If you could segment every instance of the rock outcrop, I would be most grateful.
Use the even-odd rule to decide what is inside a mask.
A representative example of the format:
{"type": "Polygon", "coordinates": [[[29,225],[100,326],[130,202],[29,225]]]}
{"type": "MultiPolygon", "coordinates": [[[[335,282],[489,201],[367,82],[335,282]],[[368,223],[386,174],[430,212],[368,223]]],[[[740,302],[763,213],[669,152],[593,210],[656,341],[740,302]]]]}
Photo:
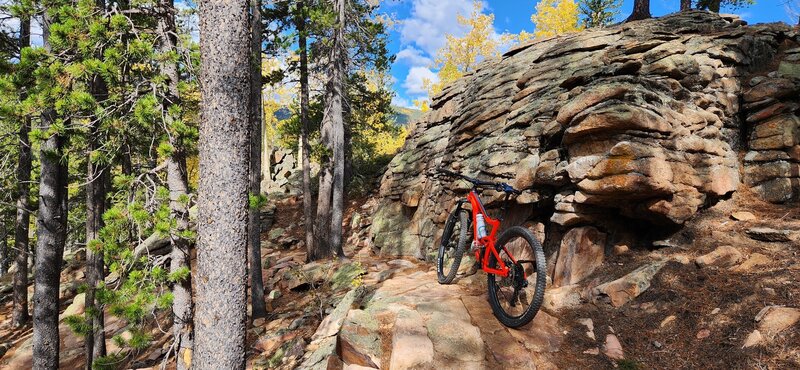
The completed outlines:
{"type": "MultiPolygon", "coordinates": [[[[269,194],[280,194],[297,195],[302,193],[302,164],[298,153],[288,149],[277,148],[277,149],[268,151],[269,155],[264,155],[262,159],[262,180],[261,187],[263,192],[269,194]]],[[[311,163],[311,170],[312,176],[317,173],[319,169],[317,164],[311,163]]]]}
{"type": "MultiPolygon", "coordinates": [[[[524,192],[509,211],[508,220],[545,223],[551,249],[558,249],[560,237],[573,227],[589,226],[597,228],[609,246],[621,240],[654,240],[665,235],[645,234],[639,230],[666,230],[687,222],[701,209],[737,191],[753,191],[756,196],[773,203],[795,200],[800,192],[800,53],[798,32],[783,23],[748,26],[739,18],[692,10],[656,19],[626,23],[613,27],[538,40],[512,48],[500,58],[486,61],[474,71],[452,84],[432,100],[431,110],[417,122],[400,153],[393,159],[381,182],[380,200],[371,229],[375,246],[385,255],[424,255],[440,237],[443,222],[457,197],[469,189],[466,183],[437,175],[433,169],[443,167],[488,180],[505,181],[524,192]]],[[[502,202],[502,194],[485,193],[489,206],[502,202]]]]}

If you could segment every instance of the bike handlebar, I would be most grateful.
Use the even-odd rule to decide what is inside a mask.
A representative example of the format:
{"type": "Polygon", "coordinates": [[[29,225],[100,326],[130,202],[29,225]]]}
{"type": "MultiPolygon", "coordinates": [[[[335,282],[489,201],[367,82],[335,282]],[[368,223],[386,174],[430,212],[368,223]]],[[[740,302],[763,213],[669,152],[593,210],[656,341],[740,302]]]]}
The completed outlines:
{"type": "Polygon", "coordinates": [[[497,183],[485,181],[473,178],[442,168],[438,168],[437,171],[440,173],[451,176],[461,178],[471,183],[477,187],[490,187],[497,191],[502,191],[506,193],[520,195],[521,191],[515,189],[507,183],[497,183]]]}

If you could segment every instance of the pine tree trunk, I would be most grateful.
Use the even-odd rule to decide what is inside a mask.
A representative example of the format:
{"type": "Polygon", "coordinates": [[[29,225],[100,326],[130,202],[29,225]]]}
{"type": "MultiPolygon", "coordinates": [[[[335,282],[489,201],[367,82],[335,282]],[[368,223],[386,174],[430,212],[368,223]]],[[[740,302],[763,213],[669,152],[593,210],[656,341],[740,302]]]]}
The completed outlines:
{"type": "MultiPolygon", "coordinates": [[[[319,184],[316,213],[316,218],[314,228],[314,239],[313,248],[310,248],[307,257],[308,262],[331,257],[330,241],[331,209],[333,178],[333,169],[331,166],[332,159],[328,159],[326,155],[320,163],[319,184]]],[[[326,120],[323,118],[323,125],[321,133],[321,142],[325,148],[330,150],[330,137],[329,129],[326,129],[326,120]]]]}
{"type": "MultiPolygon", "coordinates": [[[[59,335],[58,326],[59,304],[59,279],[66,236],[67,216],[67,161],[64,157],[65,138],[58,134],[53,134],[41,143],[40,166],[39,205],[37,221],[37,242],[35,254],[35,282],[33,302],[33,334],[32,338],[33,370],[57,369],[59,365],[59,335]]],[[[40,130],[45,133],[49,130],[55,118],[55,111],[49,108],[41,114],[40,130]]],[[[43,29],[44,49],[49,52],[49,18],[46,12],[42,24],[43,29]]]]}
{"type": "MultiPolygon", "coordinates": [[[[250,151],[250,193],[254,196],[258,196],[262,193],[260,185],[261,179],[261,143],[263,115],[262,110],[261,85],[262,73],[261,69],[262,31],[261,2],[257,0],[251,0],[252,15],[251,30],[252,35],[251,90],[249,113],[250,117],[250,137],[249,141],[250,151]]],[[[267,313],[264,292],[264,285],[262,275],[261,246],[260,239],[260,209],[256,207],[248,207],[248,242],[250,270],[252,318],[265,317],[267,313]]]]}
{"type": "MultiPolygon", "coordinates": [[[[191,243],[183,234],[189,230],[188,201],[188,183],[185,152],[179,139],[174,132],[167,132],[169,142],[173,149],[172,154],[166,159],[167,167],[167,185],[170,196],[170,213],[175,222],[175,226],[171,231],[170,240],[172,248],[170,258],[170,274],[189,268],[190,264],[191,243]]],[[[173,300],[173,337],[176,356],[176,369],[181,370],[189,369],[191,355],[186,353],[193,350],[193,342],[191,276],[174,284],[172,288],[173,300]]],[[[160,5],[162,11],[157,25],[160,51],[164,56],[177,51],[177,36],[174,16],[176,11],[172,0],[161,0],[160,5]]],[[[161,63],[161,72],[167,79],[168,94],[161,102],[168,129],[172,126],[174,119],[168,112],[173,105],[180,104],[180,96],[178,85],[180,77],[176,61],[166,60],[161,63]]]]}
{"type": "Polygon", "coordinates": [[[309,101],[310,99],[309,88],[308,56],[306,31],[306,19],[305,2],[300,0],[299,5],[301,8],[300,14],[297,19],[297,31],[299,35],[298,39],[300,70],[300,107],[301,129],[300,141],[302,174],[303,182],[303,202],[305,234],[305,242],[307,251],[307,255],[310,255],[315,243],[314,234],[314,219],[313,198],[311,188],[310,153],[310,149],[308,141],[309,127],[309,101]]]}
{"type": "Polygon", "coordinates": [[[343,199],[344,163],[343,90],[343,78],[346,53],[343,36],[344,32],[344,0],[336,0],[335,5],[338,18],[329,60],[329,80],[326,86],[326,98],[321,130],[321,141],[327,152],[321,164],[319,180],[319,192],[317,206],[317,222],[314,228],[315,234],[315,247],[308,256],[308,260],[315,260],[341,254],[341,226],[343,199]]]}
{"type": "MultiPolygon", "coordinates": [[[[104,281],[105,271],[103,249],[91,246],[100,236],[100,230],[103,226],[102,216],[106,209],[106,179],[107,173],[97,164],[92,162],[92,153],[100,147],[99,127],[100,123],[94,116],[94,123],[90,130],[87,160],[86,213],[86,265],[85,272],[87,288],[85,294],[85,316],[87,324],[91,325],[89,330],[84,339],[86,360],[85,365],[85,370],[91,370],[94,359],[105,356],[106,352],[104,316],[103,308],[95,303],[95,291],[98,283],[104,281]]],[[[90,87],[91,92],[96,102],[102,102],[107,99],[107,86],[101,76],[95,75],[90,87]]],[[[96,6],[100,9],[105,9],[105,0],[96,0],[96,6]]],[[[101,59],[103,50],[99,50],[95,56],[101,59]]]]}
{"type": "MultiPolygon", "coordinates": [[[[9,252],[7,241],[7,234],[5,226],[5,219],[0,222],[0,275],[5,275],[8,270],[10,257],[9,252]]],[[[0,218],[4,218],[4,215],[0,215],[0,218]]]]}
{"type": "MultiPolygon", "coordinates": [[[[332,143],[333,139],[333,122],[326,106],[326,110],[321,125],[321,135],[320,140],[326,152],[320,162],[319,182],[315,224],[313,228],[314,232],[314,240],[313,247],[309,249],[307,256],[308,261],[313,261],[330,257],[331,253],[330,242],[331,208],[334,176],[333,171],[333,158],[332,154],[334,150],[332,143]]],[[[332,94],[327,93],[326,103],[332,101],[332,94]]],[[[329,81],[328,86],[329,92],[331,83],[329,81]]]]}
{"type": "Polygon", "coordinates": [[[708,9],[712,12],[719,13],[721,8],[721,0],[710,0],[709,3],[708,9]]]}
{"type": "Polygon", "coordinates": [[[680,0],[680,11],[684,11],[691,10],[691,5],[692,1],[690,0],[680,0]]]}
{"type": "MultiPolygon", "coordinates": [[[[33,369],[57,369],[59,362],[59,335],[58,326],[59,304],[59,279],[66,236],[67,216],[67,168],[65,164],[66,159],[62,157],[64,153],[65,139],[56,133],[41,144],[41,153],[40,157],[41,171],[39,197],[39,208],[37,220],[37,243],[35,257],[35,284],[33,300],[33,369]]],[[[49,109],[42,113],[41,131],[46,132],[54,120],[54,112],[49,109]]]]}
{"type": "Polygon", "coordinates": [[[347,51],[344,36],[344,29],[346,18],[346,0],[337,0],[338,23],[334,42],[332,59],[333,65],[331,76],[332,81],[331,85],[332,89],[331,98],[327,112],[331,116],[330,120],[332,124],[333,160],[333,179],[332,200],[330,228],[330,245],[331,253],[339,257],[344,257],[342,245],[342,226],[344,199],[345,151],[344,106],[344,77],[346,66],[347,51]]]}
{"type": "MultiPolygon", "coordinates": [[[[86,215],[86,270],[85,315],[87,324],[91,324],[91,330],[85,335],[86,370],[91,370],[93,360],[106,355],[103,308],[98,306],[95,301],[95,289],[98,283],[104,281],[104,258],[102,250],[94,245],[100,236],[100,230],[103,225],[102,216],[106,209],[106,172],[97,165],[87,158],[86,215]]],[[[90,137],[89,158],[91,158],[91,153],[98,148],[97,127],[91,129],[90,137]]]]}
{"type": "MultiPolygon", "coordinates": [[[[348,187],[352,181],[353,173],[354,172],[353,167],[354,166],[352,148],[352,131],[350,126],[346,124],[343,124],[344,136],[344,173],[343,181],[345,187],[348,187]]],[[[343,106],[343,118],[347,117],[348,110],[347,112],[343,106]]]]}
{"type": "Polygon", "coordinates": [[[250,49],[249,5],[247,0],[209,0],[200,3],[201,94],[202,98],[199,149],[200,170],[198,196],[198,247],[196,284],[197,299],[195,323],[195,353],[192,364],[195,369],[245,369],[246,312],[247,306],[247,228],[249,175],[249,124],[248,113],[250,90],[250,70],[242,67],[250,64],[250,49]]]}
{"type": "Polygon", "coordinates": [[[632,21],[646,19],[651,18],[650,9],[650,0],[635,0],[632,14],[628,17],[626,21],[632,21]]]}
{"type": "MultiPolygon", "coordinates": [[[[17,252],[15,259],[16,271],[13,278],[13,303],[12,326],[17,328],[26,324],[29,320],[28,301],[28,272],[30,209],[30,184],[32,164],[32,153],[28,135],[31,127],[30,117],[24,117],[19,132],[19,146],[17,174],[17,202],[15,226],[15,248],[17,252]]],[[[20,49],[30,46],[30,19],[21,19],[20,24],[20,49]]],[[[27,97],[23,90],[19,100],[25,100],[27,97]]]]}
{"type": "MultiPolygon", "coordinates": [[[[170,236],[172,246],[170,272],[173,273],[189,267],[191,243],[181,234],[189,229],[188,210],[186,204],[188,197],[188,192],[185,156],[181,150],[176,150],[167,160],[167,183],[170,193],[170,209],[172,217],[176,220],[176,224],[170,236]]],[[[190,363],[185,360],[190,359],[186,353],[193,349],[191,277],[177,282],[172,286],[173,300],[173,338],[175,342],[176,360],[176,369],[183,370],[190,368],[190,363]]]]}

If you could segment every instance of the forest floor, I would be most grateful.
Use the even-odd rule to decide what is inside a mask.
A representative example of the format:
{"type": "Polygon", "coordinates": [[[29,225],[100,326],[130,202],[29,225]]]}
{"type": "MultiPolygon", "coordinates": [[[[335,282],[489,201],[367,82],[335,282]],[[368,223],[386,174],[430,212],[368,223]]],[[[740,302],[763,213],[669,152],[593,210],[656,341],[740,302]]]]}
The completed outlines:
{"type": "MultiPolygon", "coordinates": [[[[740,193],[702,212],[691,224],[658,249],[637,249],[607,254],[604,263],[569,295],[558,289],[548,289],[545,304],[532,323],[520,329],[506,329],[493,316],[487,300],[485,273],[459,275],[454,285],[438,285],[434,265],[423,261],[376,256],[370,249],[367,232],[372,201],[364,198],[351,201],[345,216],[348,259],[307,264],[304,253],[301,199],[289,197],[278,203],[273,226],[263,234],[264,279],[267,287],[269,316],[255,320],[248,331],[248,366],[254,368],[296,368],[322,365],[349,368],[459,368],[593,369],[597,368],[650,369],[664,368],[775,369],[800,368],[800,250],[800,211],[796,204],[781,206],[761,203],[740,193]],[[593,293],[595,287],[653,263],[664,264],[628,301],[617,306],[593,293]],[[732,246],[739,254],[698,268],[696,259],[724,245],[732,246]],[[780,232],[766,237],[751,230],[764,226],[780,232]],[[755,218],[736,221],[732,216],[738,211],[749,211],[755,218]],[[785,241],[763,241],[776,236],[785,241]]],[[[0,304],[0,368],[30,369],[30,327],[10,331],[10,294],[5,294],[0,304]]],[[[159,368],[171,343],[168,313],[155,318],[150,349],[127,355],[123,368],[159,368]]],[[[82,313],[82,296],[75,294],[83,277],[79,255],[68,255],[62,278],[62,317],[82,313]]],[[[69,369],[83,367],[82,341],[61,321],[61,368],[69,369]]],[[[124,333],[124,322],[109,319],[106,329],[110,352],[117,349],[110,337],[124,333]]]]}

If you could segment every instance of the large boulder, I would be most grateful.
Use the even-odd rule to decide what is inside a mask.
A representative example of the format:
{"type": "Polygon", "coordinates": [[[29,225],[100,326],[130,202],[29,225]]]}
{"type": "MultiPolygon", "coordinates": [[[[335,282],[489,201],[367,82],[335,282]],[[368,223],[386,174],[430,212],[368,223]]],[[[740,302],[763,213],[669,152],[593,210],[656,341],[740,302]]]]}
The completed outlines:
{"type": "Polygon", "coordinates": [[[603,263],[606,238],[606,234],[601,232],[593,227],[580,227],[571,230],[564,235],[556,262],[553,280],[553,286],[557,287],[579,283],[603,263]]]}
{"type": "MultiPolygon", "coordinates": [[[[738,18],[701,11],[690,11],[601,29],[536,40],[513,47],[499,58],[488,60],[432,98],[431,110],[421,117],[382,178],[375,224],[371,228],[375,246],[384,254],[418,255],[432,248],[457,197],[464,195],[470,185],[434,173],[439,166],[488,180],[504,181],[526,191],[515,200],[521,206],[528,207],[529,221],[549,223],[546,230],[561,233],[564,227],[594,226],[611,235],[639,234],[650,224],[662,229],[684,224],[702,209],[740,189],[749,188],[766,201],[786,202],[800,195],[800,131],[797,107],[800,103],[800,84],[795,70],[799,59],[797,31],[782,24],[747,26],[738,18]],[[739,151],[748,152],[742,164],[739,151]]],[[[489,191],[484,194],[489,208],[502,201],[502,195],[489,191]]]]}

